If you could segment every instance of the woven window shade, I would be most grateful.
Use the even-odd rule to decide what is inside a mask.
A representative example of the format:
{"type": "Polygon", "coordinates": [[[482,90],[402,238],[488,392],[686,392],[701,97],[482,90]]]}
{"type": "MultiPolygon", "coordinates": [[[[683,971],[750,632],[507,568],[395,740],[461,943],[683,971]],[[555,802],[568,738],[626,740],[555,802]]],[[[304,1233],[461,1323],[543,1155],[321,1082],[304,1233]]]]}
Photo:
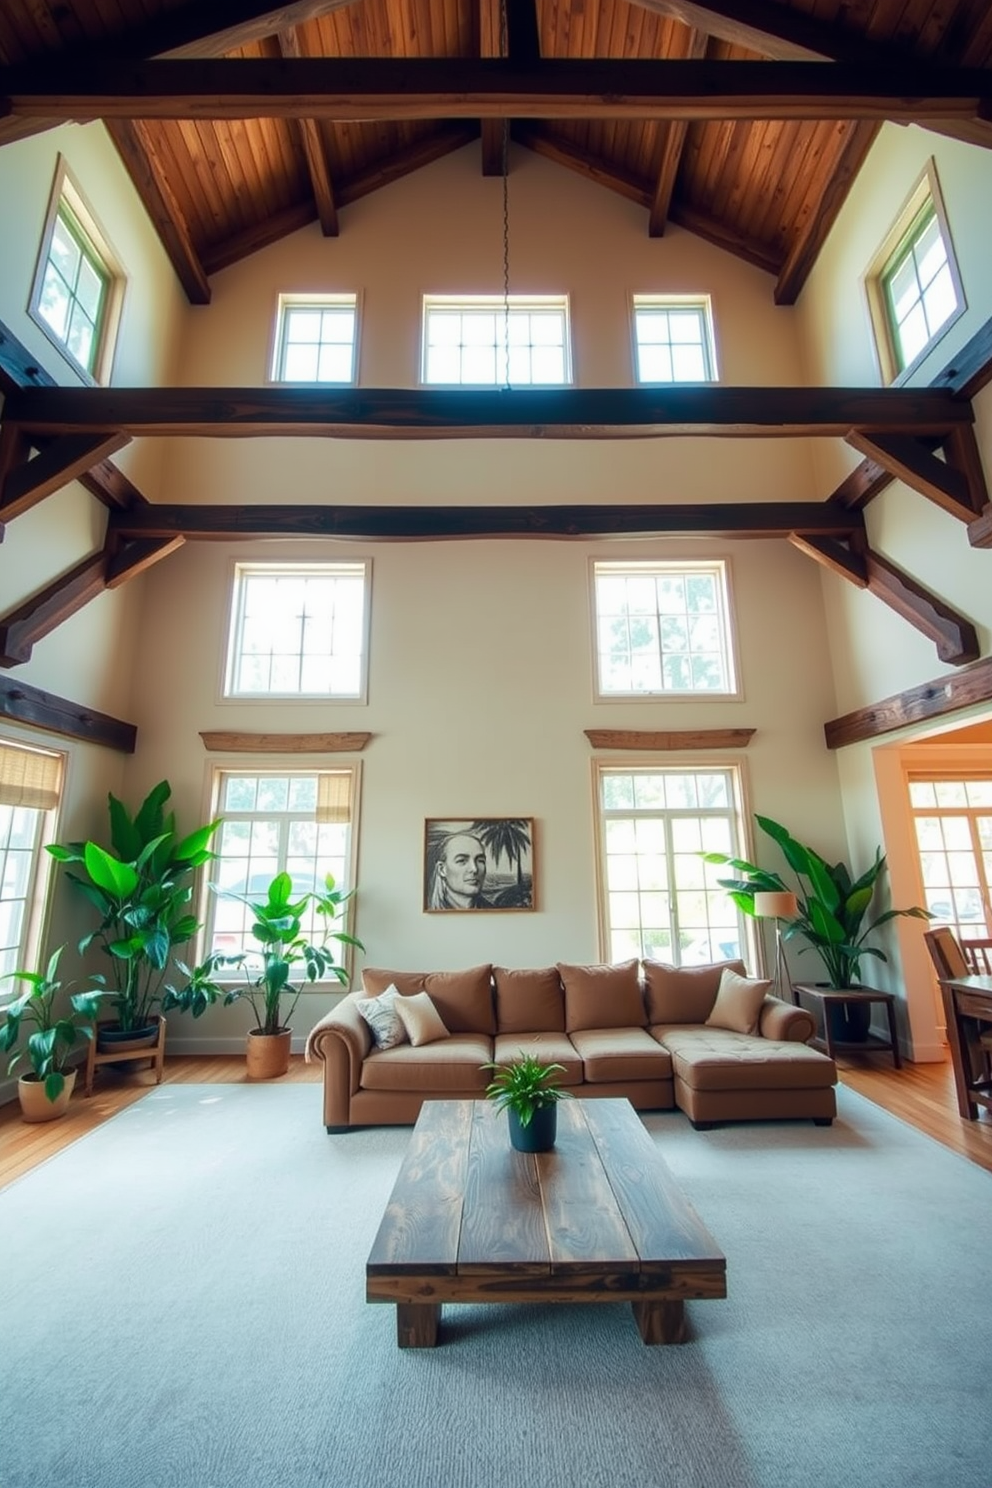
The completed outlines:
{"type": "Polygon", "coordinates": [[[0,805],[27,807],[46,811],[54,809],[58,804],[61,792],[63,764],[61,756],[23,748],[8,744],[0,744],[0,805]]]}
{"type": "Polygon", "coordinates": [[[321,823],[348,823],[351,819],[352,776],[350,772],[319,772],[318,777],[318,792],[316,812],[316,822],[321,823]]]}

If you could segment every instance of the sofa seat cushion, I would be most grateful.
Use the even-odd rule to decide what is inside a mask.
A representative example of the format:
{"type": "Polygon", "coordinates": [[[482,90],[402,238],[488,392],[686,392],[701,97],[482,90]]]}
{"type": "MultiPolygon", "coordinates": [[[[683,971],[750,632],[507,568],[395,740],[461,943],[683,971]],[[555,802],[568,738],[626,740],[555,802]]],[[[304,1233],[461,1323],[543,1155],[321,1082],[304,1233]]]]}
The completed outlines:
{"type": "Polygon", "coordinates": [[[562,1086],[579,1086],[583,1080],[583,1066],[582,1059],[568,1036],[563,1032],[526,1032],[513,1034],[497,1034],[494,1043],[494,1061],[500,1064],[512,1062],[522,1053],[549,1063],[555,1062],[564,1066],[564,1073],[559,1078],[562,1086]]]}
{"type": "Polygon", "coordinates": [[[672,1063],[669,1053],[642,1027],[577,1030],[569,1036],[582,1059],[585,1082],[597,1084],[628,1080],[652,1080],[672,1078],[672,1063]]]}
{"type": "Polygon", "coordinates": [[[671,1054],[675,1077],[694,1089],[712,1091],[809,1089],[831,1086],[836,1083],[836,1068],[832,1059],[804,1044],[772,1040],[716,1028],[654,1025],[650,1032],[671,1054]]]}
{"type": "Polygon", "coordinates": [[[363,1061],[360,1084],[368,1090],[421,1092],[429,1094],[476,1091],[482,1096],[491,1077],[490,1073],[482,1068],[492,1057],[492,1040],[481,1035],[458,1035],[417,1047],[405,1043],[387,1050],[373,1050],[363,1061]]]}

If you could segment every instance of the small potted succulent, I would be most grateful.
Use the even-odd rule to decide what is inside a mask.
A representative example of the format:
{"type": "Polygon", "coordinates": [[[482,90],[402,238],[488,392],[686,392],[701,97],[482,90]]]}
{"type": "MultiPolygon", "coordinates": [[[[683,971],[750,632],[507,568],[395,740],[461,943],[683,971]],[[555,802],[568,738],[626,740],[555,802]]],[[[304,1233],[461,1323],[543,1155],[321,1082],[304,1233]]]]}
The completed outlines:
{"type": "Polygon", "coordinates": [[[43,1122],[65,1115],[76,1078],[76,1069],[66,1069],[68,1057],[77,1044],[92,1039],[102,991],[94,990],[71,994],[62,1007],[62,984],[58,977],[58,966],[63,947],[59,947],[50,957],[45,972],[15,971],[7,975],[27,985],[19,998],[5,1010],[5,1021],[0,1032],[0,1050],[5,1053],[15,1050],[8,1066],[9,1074],[25,1056],[31,1065],[31,1072],[20,1075],[18,1093],[23,1119],[28,1122],[43,1122]],[[23,1026],[34,1026],[25,1048],[15,1049],[23,1026]]]}
{"type": "Polygon", "coordinates": [[[559,1084],[565,1067],[558,1063],[548,1063],[521,1051],[517,1058],[501,1065],[491,1062],[481,1067],[493,1072],[493,1078],[485,1094],[496,1103],[497,1110],[507,1110],[510,1141],[515,1150],[526,1152],[543,1152],[554,1148],[557,1129],[557,1103],[571,1094],[559,1084]]]}

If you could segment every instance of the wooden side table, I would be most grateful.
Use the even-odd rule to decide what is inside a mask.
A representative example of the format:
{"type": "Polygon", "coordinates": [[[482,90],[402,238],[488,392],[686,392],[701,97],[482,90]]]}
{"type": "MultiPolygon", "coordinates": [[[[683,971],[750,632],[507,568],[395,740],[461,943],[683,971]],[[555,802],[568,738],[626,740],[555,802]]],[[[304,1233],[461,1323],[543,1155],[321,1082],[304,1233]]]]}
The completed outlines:
{"type": "Polygon", "coordinates": [[[164,1016],[157,1015],[158,1032],[156,1042],[149,1044],[120,1048],[112,1052],[97,1052],[97,1029],[88,1044],[85,1074],[85,1096],[91,1096],[94,1075],[97,1067],[104,1065],[149,1059],[151,1068],[155,1070],[156,1084],[160,1084],[162,1079],[167,1021],[164,1016]]]}
{"type": "Polygon", "coordinates": [[[804,994],[820,1008],[824,1036],[810,1039],[811,1046],[823,1049],[832,1059],[840,1049],[847,1052],[891,1051],[895,1068],[901,1068],[901,1058],[898,1046],[894,1009],[894,994],[873,989],[855,989],[836,990],[814,984],[796,983],[792,989],[793,1001],[798,1006],[803,1006],[800,994],[804,994]],[[865,1041],[838,1041],[833,1036],[829,1014],[830,1006],[847,1002],[860,1002],[870,1004],[885,1004],[889,1033],[889,1039],[870,1032],[865,1041]]]}

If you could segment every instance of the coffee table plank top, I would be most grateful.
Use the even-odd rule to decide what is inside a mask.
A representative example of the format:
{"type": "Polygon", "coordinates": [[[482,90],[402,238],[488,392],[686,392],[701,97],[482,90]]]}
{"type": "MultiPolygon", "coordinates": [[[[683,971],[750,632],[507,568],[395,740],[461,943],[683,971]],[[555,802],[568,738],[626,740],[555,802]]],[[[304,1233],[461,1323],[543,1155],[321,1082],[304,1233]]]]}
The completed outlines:
{"type": "Polygon", "coordinates": [[[368,1260],[369,1269],[383,1275],[413,1272],[424,1274],[454,1274],[458,1269],[458,1253],[466,1186],[470,1131],[474,1102],[425,1102],[409,1143],[408,1149],[368,1260]]]}
{"type": "Polygon", "coordinates": [[[601,1274],[604,1261],[624,1271],[637,1272],[640,1268],[640,1258],[595,1145],[590,1142],[585,1116],[587,1106],[595,1102],[562,1101],[558,1110],[558,1134],[554,1151],[538,1156],[552,1272],[574,1274],[590,1267],[601,1274]]]}
{"type": "Polygon", "coordinates": [[[491,1101],[475,1102],[465,1188],[466,1194],[459,1249],[459,1273],[502,1271],[508,1266],[524,1274],[547,1274],[550,1268],[547,1232],[536,1165],[509,1147],[505,1117],[500,1118],[491,1101]]]}

